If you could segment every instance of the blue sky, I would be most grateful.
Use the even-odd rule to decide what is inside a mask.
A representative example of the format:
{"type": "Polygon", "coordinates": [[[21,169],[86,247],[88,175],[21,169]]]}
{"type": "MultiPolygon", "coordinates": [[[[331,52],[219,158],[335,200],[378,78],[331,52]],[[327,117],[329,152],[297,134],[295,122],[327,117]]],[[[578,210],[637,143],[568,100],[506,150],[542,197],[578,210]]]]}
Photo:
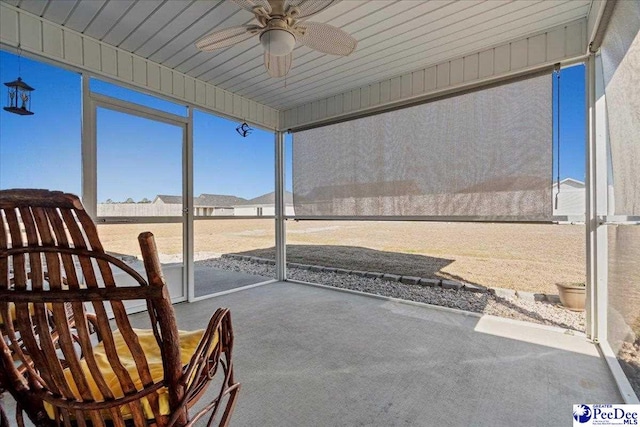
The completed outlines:
{"type": "MultiPolygon", "coordinates": [[[[585,121],[585,65],[579,65],[560,70],[560,119],[561,123],[560,132],[560,179],[570,177],[584,182],[585,176],[585,140],[586,136],[585,121]]],[[[557,79],[554,75],[554,168],[553,178],[555,179],[557,171],[556,162],[556,139],[558,130],[556,120],[557,93],[556,89],[557,79]]]]}
{"type": "MultiPolygon", "coordinates": [[[[0,109],[0,188],[27,187],[59,189],[80,193],[81,173],[80,131],[81,124],[80,103],[81,91],[79,75],[27,59],[23,57],[21,61],[21,78],[35,88],[33,95],[31,107],[37,114],[30,116],[19,116],[0,109]]],[[[0,82],[14,81],[18,76],[18,63],[15,55],[0,51],[0,82]]],[[[5,86],[1,85],[2,94],[0,101],[6,106],[7,95],[5,86]]]]}
{"type": "MultiPolygon", "coordinates": [[[[23,57],[21,61],[21,78],[35,88],[32,104],[33,116],[21,116],[0,110],[0,188],[28,187],[57,189],[81,194],[81,91],[79,74],[23,57]]],[[[180,195],[182,183],[181,168],[181,131],[177,127],[107,110],[98,110],[98,200],[123,201],[129,197],[136,201],[162,194],[180,195]]],[[[256,129],[248,138],[241,138],[234,129],[239,123],[196,110],[194,114],[194,193],[231,194],[250,199],[274,190],[274,133],[256,129]]],[[[584,121],[584,66],[578,66],[561,70],[561,179],[569,177],[584,181],[585,130],[584,121]]],[[[180,115],[186,115],[186,107],[100,81],[91,81],[91,90],[180,115]]],[[[0,81],[13,81],[18,75],[18,57],[0,50],[0,81]]],[[[291,190],[291,150],[287,149],[287,189],[291,190]]],[[[6,88],[2,86],[1,102],[6,103],[6,88]]],[[[556,176],[556,164],[554,159],[554,180],[556,176]]],[[[554,109],[556,104],[554,79],[554,109]]],[[[554,119],[554,134],[558,130],[554,119]]]]}

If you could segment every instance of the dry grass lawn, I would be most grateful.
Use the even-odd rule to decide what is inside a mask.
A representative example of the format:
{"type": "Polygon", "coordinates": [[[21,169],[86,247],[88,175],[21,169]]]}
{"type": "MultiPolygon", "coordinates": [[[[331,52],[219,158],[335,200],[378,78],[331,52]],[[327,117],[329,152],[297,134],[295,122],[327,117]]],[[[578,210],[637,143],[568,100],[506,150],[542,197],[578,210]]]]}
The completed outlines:
{"type": "MultiPolygon", "coordinates": [[[[585,270],[584,251],[584,226],[570,225],[494,224],[472,223],[383,222],[337,222],[321,221],[297,222],[289,221],[287,225],[288,261],[373,271],[380,271],[405,275],[446,277],[489,286],[556,294],[555,281],[584,281],[585,270]]],[[[274,236],[274,220],[201,220],[195,222],[195,252],[200,254],[200,258],[225,253],[250,253],[261,256],[273,256],[274,236]]],[[[167,255],[180,255],[182,241],[180,224],[116,224],[99,226],[100,237],[107,249],[119,253],[139,255],[136,237],[139,232],[149,230],[155,234],[159,251],[167,255]]]]}
{"type": "MultiPolygon", "coordinates": [[[[584,281],[584,234],[583,227],[515,224],[396,222],[340,222],[288,223],[288,243],[295,245],[331,245],[373,249],[363,252],[363,258],[369,263],[380,263],[382,268],[372,265],[365,270],[375,270],[405,275],[447,277],[487,286],[509,288],[535,292],[556,293],[555,281],[584,281]]],[[[364,269],[357,256],[341,256],[341,251],[335,248],[324,255],[344,267],[364,269]]],[[[295,258],[295,248],[288,258],[295,258]]]]}

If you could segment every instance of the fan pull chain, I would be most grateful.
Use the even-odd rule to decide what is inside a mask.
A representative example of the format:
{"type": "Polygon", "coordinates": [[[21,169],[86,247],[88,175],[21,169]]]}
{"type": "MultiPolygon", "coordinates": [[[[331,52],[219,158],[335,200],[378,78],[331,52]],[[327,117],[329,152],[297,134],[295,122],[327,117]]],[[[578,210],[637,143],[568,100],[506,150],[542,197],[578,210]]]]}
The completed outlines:
{"type": "Polygon", "coordinates": [[[558,65],[555,71],[557,82],[557,100],[556,104],[557,116],[557,154],[556,158],[557,166],[557,178],[556,176],[557,184],[557,192],[555,198],[555,206],[557,211],[558,207],[560,188],[560,68],[558,65]]]}

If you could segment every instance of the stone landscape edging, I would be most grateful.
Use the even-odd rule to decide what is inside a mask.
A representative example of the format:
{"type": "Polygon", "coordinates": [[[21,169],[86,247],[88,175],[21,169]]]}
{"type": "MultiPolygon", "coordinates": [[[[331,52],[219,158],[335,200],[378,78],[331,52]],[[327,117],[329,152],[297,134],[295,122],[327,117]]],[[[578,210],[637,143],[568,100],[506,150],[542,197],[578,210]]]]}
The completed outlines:
{"type": "MultiPolygon", "coordinates": [[[[503,299],[514,299],[516,298],[528,301],[543,302],[548,302],[554,304],[559,304],[560,302],[558,295],[528,292],[496,287],[487,287],[480,285],[455,280],[445,279],[423,278],[414,276],[405,276],[387,273],[356,270],[351,270],[339,268],[289,262],[286,267],[319,272],[354,275],[361,277],[378,278],[386,281],[397,282],[413,285],[435,287],[439,287],[446,289],[478,293],[487,293],[503,299]]],[[[259,257],[236,254],[222,254],[221,257],[247,261],[262,264],[275,265],[275,260],[259,257]]]]}

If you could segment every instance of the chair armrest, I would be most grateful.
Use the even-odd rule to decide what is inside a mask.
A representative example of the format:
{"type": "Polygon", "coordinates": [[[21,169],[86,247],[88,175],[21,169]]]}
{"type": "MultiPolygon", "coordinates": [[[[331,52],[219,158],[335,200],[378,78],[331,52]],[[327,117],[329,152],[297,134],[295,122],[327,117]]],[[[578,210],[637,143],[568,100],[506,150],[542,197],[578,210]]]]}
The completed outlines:
{"type": "Polygon", "coordinates": [[[232,357],[233,339],[233,333],[230,312],[227,308],[219,308],[212,316],[188,364],[183,369],[183,373],[179,382],[185,389],[184,397],[180,401],[168,423],[169,426],[173,426],[182,410],[189,410],[204,394],[211,383],[221,386],[213,400],[198,409],[197,413],[190,417],[191,423],[195,423],[206,414],[210,414],[208,425],[212,425],[220,409],[224,408],[219,425],[227,427],[230,415],[233,411],[240,384],[235,382],[232,357]],[[223,400],[225,395],[230,396],[224,404],[223,400]],[[217,373],[218,377],[213,381],[217,373]]]}
{"type": "Polygon", "coordinates": [[[217,370],[219,360],[222,353],[226,354],[227,361],[231,360],[231,354],[233,338],[230,313],[229,309],[219,307],[211,318],[205,331],[196,349],[184,371],[182,378],[183,383],[187,388],[187,396],[191,395],[190,390],[198,390],[198,380],[202,375],[206,375],[210,380],[214,376],[217,370]]]}

